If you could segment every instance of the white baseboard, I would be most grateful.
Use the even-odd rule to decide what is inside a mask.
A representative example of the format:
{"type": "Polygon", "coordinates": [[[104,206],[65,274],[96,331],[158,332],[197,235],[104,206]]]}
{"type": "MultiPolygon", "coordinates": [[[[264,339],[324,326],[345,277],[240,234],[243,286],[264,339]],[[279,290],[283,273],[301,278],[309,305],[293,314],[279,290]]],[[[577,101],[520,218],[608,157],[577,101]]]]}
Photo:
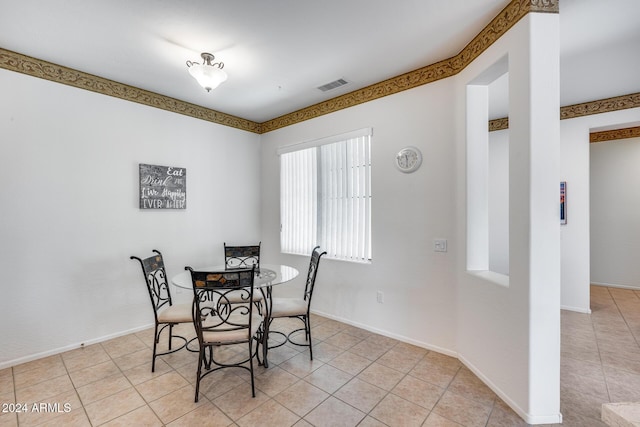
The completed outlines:
{"type": "Polygon", "coordinates": [[[508,397],[485,376],[466,359],[455,351],[421,342],[399,335],[375,328],[322,312],[312,309],[312,313],[356,327],[385,336],[396,339],[399,341],[407,343],[456,358],[476,375],[510,407],[529,424],[557,424],[562,423],[562,413],[546,415],[533,416],[527,413],[508,397]]]}
{"type": "MultiPolygon", "coordinates": [[[[636,290],[640,291],[640,286],[625,285],[619,284],[608,283],[600,282],[591,282],[591,285],[606,287],[617,288],[623,289],[636,290]]],[[[591,314],[592,312],[590,308],[573,307],[571,306],[561,305],[561,309],[580,313],[591,314]]]]}
{"type": "Polygon", "coordinates": [[[81,342],[76,343],[39,353],[33,354],[15,359],[3,362],[0,363],[0,370],[39,359],[79,348],[106,341],[122,336],[141,331],[153,327],[153,323],[139,327],[127,330],[81,342]]]}
{"type": "Polygon", "coordinates": [[[608,287],[619,288],[623,289],[640,290],[640,286],[625,285],[619,284],[606,283],[598,282],[591,282],[592,286],[593,285],[608,287]]]}
{"type": "Polygon", "coordinates": [[[458,356],[455,351],[415,340],[409,338],[404,336],[391,333],[390,332],[374,328],[336,316],[315,310],[311,310],[312,313],[356,327],[371,332],[391,338],[429,350],[457,358],[458,356]]]}
{"type": "Polygon", "coordinates": [[[587,309],[579,307],[573,307],[569,306],[561,305],[561,310],[564,310],[576,312],[587,314],[591,314],[591,308],[587,309]]]}
{"type": "Polygon", "coordinates": [[[535,425],[544,424],[562,424],[562,413],[543,415],[533,415],[529,414],[521,408],[514,402],[484,375],[471,363],[462,356],[457,357],[463,364],[479,378],[515,412],[524,420],[529,424],[535,425]]]}

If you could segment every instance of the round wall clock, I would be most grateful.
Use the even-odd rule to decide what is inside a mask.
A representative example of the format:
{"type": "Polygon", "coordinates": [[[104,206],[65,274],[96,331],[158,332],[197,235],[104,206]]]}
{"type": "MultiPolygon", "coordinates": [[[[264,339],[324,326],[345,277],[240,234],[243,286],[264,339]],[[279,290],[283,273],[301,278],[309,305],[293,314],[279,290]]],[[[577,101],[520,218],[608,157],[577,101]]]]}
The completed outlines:
{"type": "Polygon", "coordinates": [[[416,171],[420,166],[422,162],[422,155],[419,149],[415,147],[409,146],[400,150],[397,154],[395,160],[396,167],[401,171],[405,173],[410,173],[416,171]]]}

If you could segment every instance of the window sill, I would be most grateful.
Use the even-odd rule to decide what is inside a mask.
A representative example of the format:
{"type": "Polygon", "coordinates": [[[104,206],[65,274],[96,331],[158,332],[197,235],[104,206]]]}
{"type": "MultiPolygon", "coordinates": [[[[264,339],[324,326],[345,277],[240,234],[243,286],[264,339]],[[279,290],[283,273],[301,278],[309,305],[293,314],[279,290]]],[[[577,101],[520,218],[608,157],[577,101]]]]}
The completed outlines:
{"type": "MultiPolygon", "coordinates": [[[[335,261],[347,262],[357,264],[368,265],[372,264],[372,260],[370,259],[365,261],[359,260],[355,260],[340,258],[332,257],[327,254],[328,255],[325,255],[324,259],[335,261]]],[[[309,254],[294,253],[286,252],[281,252],[282,255],[291,255],[298,256],[309,257],[311,256],[310,252],[309,254]]]]}
{"type": "Polygon", "coordinates": [[[507,288],[509,287],[509,276],[491,271],[487,270],[483,271],[477,270],[467,270],[467,273],[473,276],[480,278],[484,280],[501,286],[507,288]]]}

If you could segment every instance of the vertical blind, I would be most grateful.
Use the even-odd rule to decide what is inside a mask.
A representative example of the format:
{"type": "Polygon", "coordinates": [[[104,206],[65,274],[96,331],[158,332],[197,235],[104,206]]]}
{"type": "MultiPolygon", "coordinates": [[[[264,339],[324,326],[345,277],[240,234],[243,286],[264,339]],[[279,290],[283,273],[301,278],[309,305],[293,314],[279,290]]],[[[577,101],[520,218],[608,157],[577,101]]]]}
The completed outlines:
{"type": "Polygon", "coordinates": [[[281,250],[286,253],[309,254],[312,248],[319,244],[327,252],[327,257],[360,262],[371,261],[371,161],[370,156],[371,128],[280,149],[281,177],[281,250]]]}
{"type": "Polygon", "coordinates": [[[316,147],[302,150],[292,152],[281,156],[281,247],[283,252],[298,254],[307,254],[317,243],[317,164],[316,147]]]}

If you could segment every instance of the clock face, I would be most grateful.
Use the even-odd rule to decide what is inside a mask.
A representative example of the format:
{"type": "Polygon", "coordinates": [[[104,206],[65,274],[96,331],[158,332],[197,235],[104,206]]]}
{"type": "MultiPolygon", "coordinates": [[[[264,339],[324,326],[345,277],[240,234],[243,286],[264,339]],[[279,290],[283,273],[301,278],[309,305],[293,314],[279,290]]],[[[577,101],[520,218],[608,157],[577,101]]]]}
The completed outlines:
{"type": "Polygon", "coordinates": [[[417,148],[413,147],[406,147],[399,151],[396,156],[396,165],[400,171],[407,173],[412,172],[418,169],[422,161],[422,156],[420,152],[417,148]]]}

